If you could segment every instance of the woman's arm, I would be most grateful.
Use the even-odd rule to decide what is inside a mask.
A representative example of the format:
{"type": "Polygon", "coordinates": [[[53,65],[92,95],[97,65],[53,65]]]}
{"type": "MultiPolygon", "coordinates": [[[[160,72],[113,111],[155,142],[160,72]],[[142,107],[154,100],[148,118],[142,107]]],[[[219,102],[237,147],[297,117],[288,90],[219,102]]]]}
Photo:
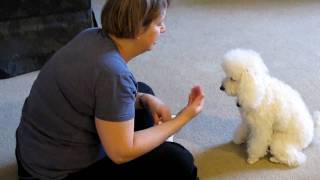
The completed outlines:
{"type": "Polygon", "coordinates": [[[203,92],[201,88],[197,86],[192,89],[189,96],[189,100],[188,105],[179,112],[175,119],[171,121],[167,121],[159,125],[146,129],[134,132],[134,121],[133,119],[126,121],[118,122],[103,120],[96,118],[95,122],[96,126],[100,139],[107,154],[111,160],[118,164],[124,163],[134,159],[150,151],[162,143],[170,136],[175,133],[179,130],[195,116],[202,110],[204,103],[204,96],[203,92]]]}

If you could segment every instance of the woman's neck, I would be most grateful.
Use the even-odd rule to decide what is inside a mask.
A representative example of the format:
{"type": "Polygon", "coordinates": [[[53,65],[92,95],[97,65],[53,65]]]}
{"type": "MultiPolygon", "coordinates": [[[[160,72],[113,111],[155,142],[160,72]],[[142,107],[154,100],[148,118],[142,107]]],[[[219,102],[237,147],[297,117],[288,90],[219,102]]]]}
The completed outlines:
{"type": "Polygon", "coordinates": [[[136,43],[136,39],[119,38],[109,34],[109,36],[113,41],[118,49],[119,52],[122,57],[127,63],[132,59],[142,53],[140,49],[138,47],[136,43]]]}

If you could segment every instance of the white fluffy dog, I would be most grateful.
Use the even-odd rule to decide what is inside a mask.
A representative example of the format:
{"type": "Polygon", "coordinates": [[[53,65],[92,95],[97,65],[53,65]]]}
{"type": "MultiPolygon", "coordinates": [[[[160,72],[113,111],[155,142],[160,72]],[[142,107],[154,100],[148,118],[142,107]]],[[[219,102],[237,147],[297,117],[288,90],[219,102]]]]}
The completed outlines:
{"type": "Polygon", "coordinates": [[[299,93],[283,82],[269,75],[268,70],[259,54],[251,50],[239,49],[235,49],[226,53],[222,66],[226,76],[223,81],[220,89],[230,96],[236,96],[242,120],[235,133],[233,139],[234,143],[239,144],[247,142],[247,149],[248,157],[247,162],[251,164],[256,162],[263,157],[269,152],[271,154],[270,161],[277,163],[282,163],[292,167],[301,165],[306,159],[306,155],[301,151],[308,146],[312,141],[315,133],[320,131],[320,112],[315,112],[314,122],[306,106],[299,93]]]}

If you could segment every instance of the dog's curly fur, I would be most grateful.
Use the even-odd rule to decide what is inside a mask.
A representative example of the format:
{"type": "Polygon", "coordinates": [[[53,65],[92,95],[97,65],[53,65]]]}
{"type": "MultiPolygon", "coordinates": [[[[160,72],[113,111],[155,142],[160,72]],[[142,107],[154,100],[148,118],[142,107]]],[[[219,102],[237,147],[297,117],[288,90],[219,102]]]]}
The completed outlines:
{"type": "Polygon", "coordinates": [[[304,102],[298,92],[283,82],[275,78],[270,76],[268,70],[259,54],[252,50],[242,49],[234,49],[225,54],[222,66],[226,76],[223,80],[220,89],[230,96],[236,96],[242,120],[235,132],[233,140],[235,144],[247,143],[247,149],[248,157],[247,162],[251,164],[256,162],[270,152],[271,156],[270,161],[278,163],[282,163],[292,167],[298,166],[305,162],[306,157],[302,150],[310,145],[316,132],[320,132],[320,113],[316,112],[313,120],[304,102]]]}

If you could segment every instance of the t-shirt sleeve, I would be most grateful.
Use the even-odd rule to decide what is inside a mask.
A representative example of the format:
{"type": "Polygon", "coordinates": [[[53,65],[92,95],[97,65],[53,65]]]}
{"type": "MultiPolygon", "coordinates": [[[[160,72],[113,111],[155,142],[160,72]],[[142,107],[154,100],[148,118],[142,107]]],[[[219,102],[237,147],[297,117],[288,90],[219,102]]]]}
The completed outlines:
{"type": "Polygon", "coordinates": [[[101,73],[101,74],[96,82],[95,95],[95,116],[99,118],[104,120],[117,121],[122,121],[129,120],[134,118],[135,110],[135,100],[136,90],[134,80],[129,73],[110,74],[106,73],[101,73]]]}

